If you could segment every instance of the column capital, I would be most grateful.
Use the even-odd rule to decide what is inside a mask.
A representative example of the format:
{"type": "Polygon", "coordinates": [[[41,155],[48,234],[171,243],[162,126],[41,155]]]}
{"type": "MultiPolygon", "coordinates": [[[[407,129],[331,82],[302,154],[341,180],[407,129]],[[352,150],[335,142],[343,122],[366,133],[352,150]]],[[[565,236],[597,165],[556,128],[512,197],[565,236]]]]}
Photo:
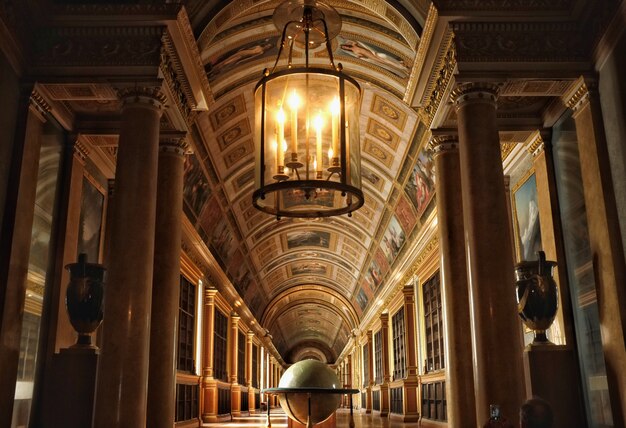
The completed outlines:
{"type": "Polygon", "coordinates": [[[162,92],[160,84],[156,84],[154,85],[145,85],[119,88],[117,91],[119,97],[125,106],[136,104],[141,104],[153,107],[160,111],[164,110],[167,99],[164,93],[162,92]]]}
{"type": "Polygon", "coordinates": [[[170,133],[166,132],[160,134],[159,145],[159,152],[164,153],[170,153],[178,155],[182,157],[186,154],[190,153],[190,146],[187,140],[187,132],[180,132],[170,133]]]}
{"type": "Polygon", "coordinates": [[[255,335],[253,331],[251,330],[250,330],[246,332],[246,336],[248,341],[252,342],[252,340],[255,335]]]}
{"type": "Polygon", "coordinates": [[[388,312],[384,312],[380,314],[380,319],[382,324],[383,323],[382,327],[388,327],[384,324],[389,322],[389,314],[388,312]]]}
{"type": "Polygon", "coordinates": [[[415,296],[414,289],[411,285],[407,285],[402,288],[405,303],[414,303],[415,301],[415,296]]]}
{"type": "Polygon", "coordinates": [[[210,286],[204,289],[205,304],[210,304],[214,303],[214,299],[218,291],[216,288],[210,286]]]}
{"type": "Polygon", "coordinates": [[[499,92],[499,87],[497,84],[486,82],[471,82],[467,83],[460,83],[451,93],[451,97],[456,109],[465,104],[475,102],[496,104],[499,92]]]}
{"type": "Polygon", "coordinates": [[[369,343],[373,342],[372,341],[373,336],[373,332],[371,329],[367,331],[366,334],[368,342],[369,343]]]}
{"type": "Polygon", "coordinates": [[[544,138],[545,136],[540,132],[536,132],[532,137],[527,147],[528,153],[532,155],[534,158],[541,154],[544,150],[546,146],[546,142],[544,138]]]}
{"type": "Polygon", "coordinates": [[[240,317],[238,313],[234,311],[233,311],[230,313],[231,321],[234,323],[238,322],[240,319],[240,317]]]}
{"type": "Polygon", "coordinates": [[[437,156],[444,153],[449,153],[458,152],[459,143],[457,135],[440,135],[436,134],[431,137],[429,144],[429,148],[433,151],[433,156],[437,156]]]}

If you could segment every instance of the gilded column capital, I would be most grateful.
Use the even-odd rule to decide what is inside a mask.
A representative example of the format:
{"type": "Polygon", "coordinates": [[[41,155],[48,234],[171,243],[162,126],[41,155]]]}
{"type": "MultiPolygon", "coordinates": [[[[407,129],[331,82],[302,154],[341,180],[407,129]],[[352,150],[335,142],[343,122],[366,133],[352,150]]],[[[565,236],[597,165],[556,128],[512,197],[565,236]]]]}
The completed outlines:
{"type": "Polygon", "coordinates": [[[159,86],[149,86],[137,86],[120,88],[117,90],[118,96],[124,104],[124,106],[140,104],[150,106],[162,112],[165,107],[167,99],[159,86]]]}
{"type": "Polygon", "coordinates": [[[382,325],[383,328],[388,327],[388,325],[385,325],[388,323],[389,319],[389,313],[387,312],[385,312],[380,314],[380,318],[382,325]]]}
{"type": "Polygon", "coordinates": [[[210,286],[204,289],[205,302],[205,306],[206,305],[214,304],[214,298],[218,291],[216,288],[210,286]]]}
{"type": "Polygon", "coordinates": [[[458,142],[458,136],[454,135],[433,135],[429,142],[429,147],[432,151],[433,157],[446,153],[451,153],[458,152],[459,143],[458,142]]]}
{"type": "Polygon", "coordinates": [[[238,313],[234,311],[233,310],[230,314],[231,320],[234,324],[238,322],[240,319],[240,317],[238,313]]]}
{"type": "Polygon", "coordinates": [[[415,297],[414,288],[409,285],[405,285],[402,290],[404,297],[404,299],[405,303],[409,303],[413,304],[415,301],[415,297]]]}
{"type": "Polygon", "coordinates": [[[249,341],[251,343],[254,336],[255,335],[253,331],[251,330],[250,330],[246,332],[246,337],[248,342],[249,341]]]}
{"type": "Polygon", "coordinates": [[[531,141],[527,148],[528,153],[535,157],[542,153],[544,151],[545,147],[545,143],[541,135],[537,134],[533,140],[531,140],[531,141]]]}
{"type": "Polygon", "coordinates": [[[491,103],[495,106],[496,105],[499,92],[499,87],[497,84],[486,82],[471,82],[467,83],[460,83],[451,93],[451,98],[457,110],[462,106],[469,103],[491,103]]]}

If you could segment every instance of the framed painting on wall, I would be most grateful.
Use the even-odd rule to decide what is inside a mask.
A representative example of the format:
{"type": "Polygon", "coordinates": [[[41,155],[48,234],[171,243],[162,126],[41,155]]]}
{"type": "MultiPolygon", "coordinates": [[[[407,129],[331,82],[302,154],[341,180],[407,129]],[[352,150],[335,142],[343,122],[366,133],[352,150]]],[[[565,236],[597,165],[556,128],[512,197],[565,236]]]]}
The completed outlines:
{"type": "Polygon", "coordinates": [[[518,260],[536,260],[538,257],[537,252],[542,249],[541,233],[537,195],[536,177],[532,169],[527,176],[521,180],[514,188],[512,197],[515,240],[516,251],[518,260]]]}
{"type": "Polygon", "coordinates": [[[86,253],[88,262],[98,263],[100,254],[102,229],[103,225],[104,205],[105,201],[104,190],[93,180],[88,176],[84,176],[83,181],[79,224],[77,254],[86,253]]]}

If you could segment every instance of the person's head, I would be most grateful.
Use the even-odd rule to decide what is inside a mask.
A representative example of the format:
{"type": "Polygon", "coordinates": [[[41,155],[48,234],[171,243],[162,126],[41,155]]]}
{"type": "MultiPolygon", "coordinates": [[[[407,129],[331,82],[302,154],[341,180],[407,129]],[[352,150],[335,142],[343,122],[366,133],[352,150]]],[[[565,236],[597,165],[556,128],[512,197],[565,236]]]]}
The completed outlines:
{"type": "Polygon", "coordinates": [[[537,397],[533,397],[525,402],[520,409],[520,428],[551,428],[553,424],[553,413],[549,403],[542,399],[537,397]]]}

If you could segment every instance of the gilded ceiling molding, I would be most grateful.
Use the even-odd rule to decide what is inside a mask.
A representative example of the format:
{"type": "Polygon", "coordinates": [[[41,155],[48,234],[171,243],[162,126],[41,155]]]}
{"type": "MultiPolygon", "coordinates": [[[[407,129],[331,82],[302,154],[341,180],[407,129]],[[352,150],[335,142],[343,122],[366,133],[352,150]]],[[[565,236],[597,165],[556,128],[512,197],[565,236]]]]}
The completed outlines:
{"type": "Polygon", "coordinates": [[[400,282],[399,291],[407,284],[411,283],[424,264],[432,255],[434,251],[438,250],[439,246],[439,238],[438,234],[435,234],[420,253],[417,257],[400,282]]]}
{"type": "Polygon", "coordinates": [[[430,77],[426,93],[427,100],[424,104],[423,110],[427,127],[431,126],[444,97],[448,92],[450,86],[453,81],[453,76],[457,67],[456,50],[452,31],[448,31],[443,45],[444,47],[439,53],[434,70],[430,77]]]}
{"type": "Polygon", "coordinates": [[[416,57],[411,72],[403,101],[408,104],[413,97],[414,97],[419,77],[422,71],[427,54],[438,19],[438,14],[437,10],[431,2],[426,20],[422,36],[418,42],[416,57]]]}
{"type": "Polygon", "coordinates": [[[517,143],[500,143],[501,157],[501,158],[503,162],[514,149],[516,147],[517,143]]]}
{"type": "Polygon", "coordinates": [[[544,151],[545,145],[544,139],[539,131],[537,131],[531,136],[528,143],[526,148],[528,153],[535,157],[542,153],[544,151]]]}

